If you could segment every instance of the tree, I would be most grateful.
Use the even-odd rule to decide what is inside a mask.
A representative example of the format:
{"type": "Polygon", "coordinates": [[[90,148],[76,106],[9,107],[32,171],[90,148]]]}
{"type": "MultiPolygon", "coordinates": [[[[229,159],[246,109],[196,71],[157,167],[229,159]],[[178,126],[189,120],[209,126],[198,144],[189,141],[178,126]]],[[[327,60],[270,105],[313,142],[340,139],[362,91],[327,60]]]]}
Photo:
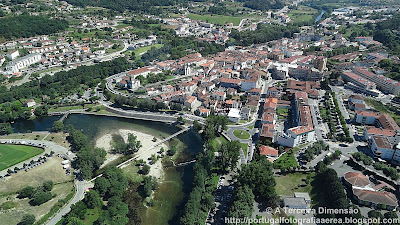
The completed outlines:
{"type": "Polygon", "coordinates": [[[83,220],[84,219],[85,219],[86,212],[87,210],[87,206],[81,201],[78,202],[71,206],[71,210],[69,214],[68,213],[68,217],[76,217],[83,220]]]}
{"type": "Polygon", "coordinates": [[[253,210],[253,208],[254,196],[251,189],[246,185],[244,186],[239,186],[233,197],[233,201],[232,205],[229,210],[228,215],[229,217],[242,218],[247,217],[251,217],[253,210]]]}
{"type": "Polygon", "coordinates": [[[203,130],[202,129],[203,127],[202,126],[196,119],[193,123],[193,128],[197,131],[203,130]]]}
{"type": "Polygon", "coordinates": [[[143,166],[141,171],[143,175],[145,175],[149,174],[150,170],[150,166],[146,164],[146,165],[143,166]]]}
{"type": "Polygon", "coordinates": [[[50,181],[46,181],[43,183],[43,187],[44,191],[51,191],[53,187],[54,186],[53,181],[49,180],[50,181]]]}
{"type": "Polygon", "coordinates": [[[141,142],[139,140],[138,141],[136,136],[130,133],[128,135],[128,150],[131,152],[137,152],[142,146],[141,142]]]}
{"type": "Polygon", "coordinates": [[[103,202],[101,198],[100,197],[99,193],[95,190],[90,190],[85,196],[84,200],[83,200],[87,207],[91,209],[98,208],[96,207],[101,207],[103,204],[103,202]]]}
{"type": "Polygon", "coordinates": [[[64,129],[64,125],[62,121],[55,121],[53,124],[53,128],[52,126],[53,131],[58,132],[62,131],[64,129]]]}
{"type": "Polygon", "coordinates": [[[109,181],[109,180],[104,177],[100,177],[95,180],[95,182],[94,189],[98,192],[100,196],[105,196],[105,195],[108,191],[111,185],[109,181]]]}
{"type": "Polygon", "coordinates": [[[236,169],[238,159],[240,154],[240,150],[241,146],[239,141],[228,141],[230,142],[223,143],[220,145],[218,151],[219,151],[221,155],[220,159],[221,165],[222,170],[227,171],[228,167],[232,170],[236,169]]]}
{"type": "Polygon", "coordinates": [[[255,197],[260,200],[269,202],[270,205],[276,205],[277,197],[275,191],[275,181],[273,175],[273,168],[272,163],[267,160],[266,157],[263,157],[258,160],[254,161],[249,164],[242,165],[242,169],[238,173],[237,180],[240,186],[248,185],[251,190],[252,190],[255,197]]]}
{"type": "Polygon", "coordinates": [[[176,154],[177,150],[176,146],[174,145],[172,146],[171,147],[169,151],[168,150],[168,155],[172,156],[176,154]]]}
{"type": "Polygon", "coordinates": [[[112,145],[112,151],[116,153],[125,154],[128,152],[128,148],[127,144],[124,143],[124,141],[114,141],[116,142],[112,142],[111,147],[112,145]]]}
{"type": "Polygon", "coordinates": [[[18,195],[17,197],[22,199],[23,198],[29,198],[34,194],[35,190],[35,188],[31,186],[28,186],[24,188],[19,191],[18,190],[18,195]]]}
{"type": "Polygon", "coordinates": [[[22,218],[19,224],[20,225],[33,225],[35,222],[35,216],[31,214],[25,214],[22,218]]]}
{"type": "Polygon", "coordinates": [[[51,192],[47,191],[44,191],[39,188],[36,191],[33,195],[29,203],[34,206],[40,205],[48,201],[52,198],[52,196],[51,192]]]}

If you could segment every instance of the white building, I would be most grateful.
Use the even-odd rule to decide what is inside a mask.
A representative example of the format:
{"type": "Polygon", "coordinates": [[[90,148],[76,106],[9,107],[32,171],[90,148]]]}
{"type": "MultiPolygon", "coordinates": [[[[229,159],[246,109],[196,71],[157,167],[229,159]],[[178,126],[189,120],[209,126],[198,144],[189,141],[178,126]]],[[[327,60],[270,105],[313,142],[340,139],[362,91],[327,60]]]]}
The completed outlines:
{"type": "Polygon", "coordinates": [[[239,109],[235,108],[231,108],[228,114],[228,119],[233,122],[235,123],[239,123],[241,117],[239,109]]]}
{"type": "Polygon", "coordinates": [[[6,69],[8,72],[9,73],[15,73],[19,72],[20,69],[27,67],[33,64],[38,63],[41,59],[41,55],[39,54],[30,54],[12,61],[7,64],[6,69]]]}
{"type": "Polygon", "coordinates": [[[358,75],[375,83],[377,88],[385,92],[387,92],[395,95],[399,95],[400,93],[400,83],[394,80],[383,75],[378,75],[367,70],[369,69],[363,68],[353,68],[353,73],[358,75]]]}
{"type": "Polygon", "coordinates": [[[18,50],[14,50],[10,52],[5,56],[9,59],[12,60],[16,59],[19,55],[19,51],[18,50]]]}

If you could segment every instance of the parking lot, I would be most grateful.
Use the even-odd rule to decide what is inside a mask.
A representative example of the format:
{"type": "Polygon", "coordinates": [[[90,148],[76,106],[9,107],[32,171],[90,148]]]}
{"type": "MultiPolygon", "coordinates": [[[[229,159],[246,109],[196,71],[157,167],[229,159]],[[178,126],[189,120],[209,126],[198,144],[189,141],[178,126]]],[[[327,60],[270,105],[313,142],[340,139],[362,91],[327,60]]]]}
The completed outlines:
{"type": "Polygon", "coordinates": [[[206,221],[206,225],[218,225],[225,224],[225,217],[227,217],[227,215],[231,202],[234,189],[231,178],[231,174],[230,176],[229,174],[225,176],[221,176],[219,180],[217,185],[217,189],[214,197],[215,199],[215,206],[216,207],[211,210],[210,211],[206,221]]]}

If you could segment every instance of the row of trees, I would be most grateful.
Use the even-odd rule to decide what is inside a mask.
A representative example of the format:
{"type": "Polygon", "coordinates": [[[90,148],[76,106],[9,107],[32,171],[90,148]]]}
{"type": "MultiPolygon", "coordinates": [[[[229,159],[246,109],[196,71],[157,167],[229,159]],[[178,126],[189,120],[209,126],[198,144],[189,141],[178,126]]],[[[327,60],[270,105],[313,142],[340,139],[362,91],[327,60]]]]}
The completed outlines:
{"type": "Polygon", "coordinates": [[[89,142],[86,136],[79,130],[74,129],[72,128],[67,129],[69,133],[68,140],[71,145],[71,151],[76,153],[77,158],[74,162],[75,166],[80,170],[81,174],[84,179],[88,179],[92,177],[94,171],[100,168],[104,161],[107,153],[104,149],[100,148],[93,147],[89,142]]]}
{"type": "Polygon", "coordinates": [[[310,162],[314,157],[315,156],[321,154],[322,151],[328,151],[329,149],[329,145],[328,145],[322,140],[318,140],[318,141],[313,144],[313,145],[308,147],[305,151],[303,155],[303,158],[308,162],[310,162]]]}
{"type": "Polygon", "coordinates": [[[20,15],[9,17],[1,18],[0,21],[1,26],[0,27],[0,38],[10,39],[15,38],[21,38],[21,37],[25,38],[40,35],[45,35],[55,33],[64,30],[68,27],[68,22],[65,20],[53,19],[49,19],[45,17],[41,16],[33,16],[26,14],[22,14],[24,15],[20,15]]]}
{"type": "Polygon", "coordinates": [[[240,32],[234,29],[231,33],[230,37],[235,39],[236,44],[244,46],[248,46],[254,44],[266,43],[266,42],[280,39],[285,37],[288,38],[292,37],[294,33],[300,32],[298,26],[290,26],[268,25],[258,24],[256,31],[244,31],[240,32]]]}
{"type": "Polygon", "coordinates": [[[76,69],[67,71],[61,71],[52,76],[48,75],[43,76],[40,81],[36,80],[31,81],[19,86],[13,86],[9,91],[5,86],[0,87],[0,103],[11,102],[21,99],[38,98],[42,98],[43,95],[46,95],[53,99],[59,96],[66,96],[77,92],[82,89],[83,86],[93,88],[105,78],[114,74],[116,74],[131,68],[127,60],[123,58],[118,58],[113,60],[89,66],[81,66],[76,69]]]}
{"type": "Polygon", "coordinates": [[[372,165],[376,170],[382,170],[383,173],[387,176],[394,180],[398,180],[400,177],[400,176],[396,168],[390,166],[384,163],[380,162],[376,162],[369,156],[361,152],[356,152],[352,154],[352,157],[357,161],[361,162],[365,165],[368,166],[372,165]]]}
{"type": "Polygon", "coordinates": [[[153,111],[155,111],[169,108],[162,102],[157,102],[152,100],[148,98],[140,98],[140,99],[136,97],[127,97],[119,95],[117,95],[114,100],[115,102],[116,103],[122,106],[129,106],[135,108],[153,111]]]}
{"type": "Polygon", "coordinates": [[[197,156],[197,160],[193,168],[194,171],[193,186],[186,203],[183,209],[179,218],[179,224],[185,225],[190,224],[203,224],[209,211],[214,205],[214,198],[212,194],[215,187],[212,182],[210,182],[212,172],[211,169],[214,165],[215,161],[214,152],[208,149],[205,154],[201,153],[197,156]]]}

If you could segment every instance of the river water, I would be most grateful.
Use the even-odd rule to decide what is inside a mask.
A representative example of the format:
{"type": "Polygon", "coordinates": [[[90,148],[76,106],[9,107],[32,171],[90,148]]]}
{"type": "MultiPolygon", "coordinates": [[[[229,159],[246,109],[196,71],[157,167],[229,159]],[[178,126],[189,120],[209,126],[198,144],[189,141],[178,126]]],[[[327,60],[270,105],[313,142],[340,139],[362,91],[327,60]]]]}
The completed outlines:
{"type": "Polygon", "coordinates": [[[322,10],[321,14],[316,18],[315,23],[317,23],[322,17],[325,13],[327,11],[323,10],[322,10]]]}
{"type": "MultiPolygon", "coordinates": [[[[141,212],[142,225],[155,225],[176,224],[177,221],[173,219],[180,207],[182,207],[183,200],[191,189],[193,174],[192,164],[187,166],[175,169],[175,168],[164,169],[165,179],[159,186],[155,192],[154,196],[154,206],[141,212]]],[[[134,130],[152,135],[160,139],[168,136],[180,130],[174,126],[163,123],[104,116],[84,115],[77,115],[71,114],[64,122],[65,125],[72,124],[74,128],[82,131],[94,144],[96,139],[108,133],[114,133],[121,129],[129,129],[134,130]]],[[[178,145],[185,149],[180,157],[183,160],[190,158],[202,151],[202,142],[193,131],[188,131],[178,136],[178,139],[172,139],[169,144],[178,145]]],[[[14,132],[23,133],[30,131],[50,131],[54,121],[56,121],[61,117],[54,116],[50,117],[45,117],[27,121],[18,121],[13,124],[14,132]]]]}

